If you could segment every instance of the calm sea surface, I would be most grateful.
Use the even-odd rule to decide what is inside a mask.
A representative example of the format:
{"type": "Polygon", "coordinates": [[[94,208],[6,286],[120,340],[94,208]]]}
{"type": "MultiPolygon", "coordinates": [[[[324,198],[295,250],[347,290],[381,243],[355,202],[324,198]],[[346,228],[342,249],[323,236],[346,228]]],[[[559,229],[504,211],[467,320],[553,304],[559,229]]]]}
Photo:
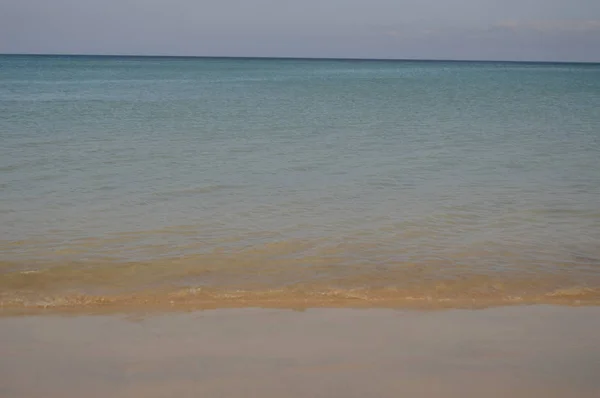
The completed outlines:
{"type": "Polygon", "coordinates": [[[33,56],[0,56],[0,301],[2,305],[75,304],[97,299],[122,300],[143,294],[192,296],[203,292],[215,299],[236,293],[251,301],[253,294],[381,300],[427,300],[437,302],[540,302],[597,303],[600,298],[600,65],[448,62],[33,56]]]}

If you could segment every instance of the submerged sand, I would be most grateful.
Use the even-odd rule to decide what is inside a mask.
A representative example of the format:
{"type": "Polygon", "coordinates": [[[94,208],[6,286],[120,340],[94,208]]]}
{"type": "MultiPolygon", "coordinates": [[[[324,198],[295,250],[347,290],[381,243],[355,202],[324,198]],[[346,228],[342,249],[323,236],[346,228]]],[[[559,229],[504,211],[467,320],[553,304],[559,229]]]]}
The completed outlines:
{"type": "Polygon", "coordinates": [[[554,262],[530,261],[519,255],[487,255],[481,251],[467,252],[448,257],[427,256],[405,260],[392,247],[369,246],[347,243],[336,248],[327,247],[317,250],[318,243],[299,240],[267,243],[238,250],[171,257],[157,256],[149,260],[122,261],[92,257],[84,261],[64,261],[51,256],[42,261],[16,261],[0,260],[0,314],[63,312],[78,313],[165,310],[187,310],[260,307],[293,309],[323,307],[400,308],[477,308],[493,306],[544,304],[553,305],[592,306],[600,305],[600,260],[580,256],[554,262]]]}
{"type": "Polygon", "coordinates": [[[6,317],[0,319],[0,394],[3,398],[23,397],[274,397],[591,397],[600,397],[600,307],[575,308],[547,306],[521,306],[480,310],[421,311],[381,309],[313,309],[302,312],[276,309],[235,309],[153,315],[53,316],[6,317]]]}

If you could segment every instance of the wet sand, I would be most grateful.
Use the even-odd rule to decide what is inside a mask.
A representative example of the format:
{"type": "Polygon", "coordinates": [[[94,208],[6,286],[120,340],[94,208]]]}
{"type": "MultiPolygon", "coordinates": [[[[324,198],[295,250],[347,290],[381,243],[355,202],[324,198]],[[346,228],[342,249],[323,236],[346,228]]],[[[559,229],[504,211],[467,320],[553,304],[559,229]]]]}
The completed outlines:
{"type": "Polygon", "coordinates": [[[600,307],[521,306],[480,310],[421,311],[381,309],[317,309],[298,311],[275,309],[231,309],[155,315],[31,316],[0,318],[0,396],[4,398],[23,397],[274,397],[591,397],[600,397],[600,307]]]}

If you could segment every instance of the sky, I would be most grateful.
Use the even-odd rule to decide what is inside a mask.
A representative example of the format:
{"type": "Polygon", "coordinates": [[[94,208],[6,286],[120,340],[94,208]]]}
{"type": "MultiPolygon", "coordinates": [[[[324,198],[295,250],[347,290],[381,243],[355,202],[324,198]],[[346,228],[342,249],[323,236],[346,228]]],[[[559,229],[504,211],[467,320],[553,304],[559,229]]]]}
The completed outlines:
{"type": "Polygon", "coordinates": [[[511,60],[600,62],[600,0],[294,0],[0,0],[0,53],[90,54],[292,57],[422,59],[511,60]]]}

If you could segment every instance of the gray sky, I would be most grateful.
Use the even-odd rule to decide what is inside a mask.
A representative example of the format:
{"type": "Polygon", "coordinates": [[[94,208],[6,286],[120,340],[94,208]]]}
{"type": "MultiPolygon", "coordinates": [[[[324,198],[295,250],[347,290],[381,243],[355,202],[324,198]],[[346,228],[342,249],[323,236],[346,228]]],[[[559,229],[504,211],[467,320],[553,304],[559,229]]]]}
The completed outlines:
{"type": "Polygon", "coordinates": [[[600,0],[229,0],[0,0],[0,53],[52,53],[241,56],[463,59],[600,61],[600,0]]]}

